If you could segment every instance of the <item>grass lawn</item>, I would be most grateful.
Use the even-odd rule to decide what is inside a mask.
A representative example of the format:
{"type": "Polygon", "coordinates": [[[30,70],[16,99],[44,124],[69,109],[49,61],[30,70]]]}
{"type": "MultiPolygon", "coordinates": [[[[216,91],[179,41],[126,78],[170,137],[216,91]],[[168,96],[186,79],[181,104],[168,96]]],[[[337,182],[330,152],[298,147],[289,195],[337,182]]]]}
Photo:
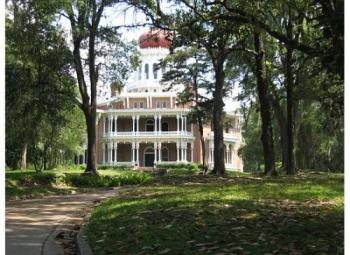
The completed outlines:
{"type": "MultiPolygon", "coordinates": [[[[29,178],[35,176],[36,174],[34,170],[6,170],[6,199],[17,197],[35,197],[40,195],[61,194],[70,193],[73,191],[78,191],[82,188],[74,185],[70,185],[65,183],[55,184],[47,183],[49,184],[39,184],[27,183],[23,184],[23,179],[29,178]]],[[[135,175],[135,171],[125,170],[99,170],[99,173],[103,176],[110,176],[114,178],[121,178],[133,175],[135,175]]],[[[56,170],[45,171],[39,175],[62,174],[67,174],[72,176],[74,175],[79,176],[85,171],[81,169],[60,169],[56,170]]]]}
{"type": "Polygon", "coordinates": [[[96,255],[103,254],[292,254],[343,254],[344,216],[344,187],[342,174],[306,174],[293,177],[265,178],[257,178],[246,176],[231,176],[224,178],[208,176],[166,176],[155,179],[131,190],[125,191],[98,206],[94,211],[87,227],[89,241],[96,255]]]}

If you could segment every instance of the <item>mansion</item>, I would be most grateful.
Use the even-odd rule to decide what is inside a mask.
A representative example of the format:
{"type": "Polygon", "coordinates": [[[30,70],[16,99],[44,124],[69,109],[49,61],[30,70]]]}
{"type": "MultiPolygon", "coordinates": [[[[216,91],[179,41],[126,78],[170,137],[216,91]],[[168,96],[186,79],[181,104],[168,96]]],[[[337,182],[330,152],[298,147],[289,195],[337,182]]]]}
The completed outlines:
{"type": "MultiPolygon", "coordinates": [[[[151,31],[143,34],[139,39],[139,45],[141,56],[141,65],[131,76],[122,92],[112,91],[112,97],[98,104],[97,153],[97,160],[98,164],[130,165],[136,168],[152,167],[156,164],[163,163],[186,163],[194,162],[201,163],[201,146],[200,137],[197,125],[189,122],[187,116],[191,109],[191,105],[177,105],[177,93],[183,88],[174,86],[170,91],[165,91],[164,86],[160,82],[162,75],[166,70],[157,68],[157,63],[169,53],[169,42],[164,34],[159,31],[151,31]]],[[[226,113],[232,125],[224,130],[225,157],[226,169],[243,171],[243,163],[237,153],[242,143],[242,139],[240,126],[241,118],[240,114],[226,113]]],[[[204,137],[206,145],[208,167],[213,167],[214,143],[214,135],[209,124],[204,129],[204,137]]]]}

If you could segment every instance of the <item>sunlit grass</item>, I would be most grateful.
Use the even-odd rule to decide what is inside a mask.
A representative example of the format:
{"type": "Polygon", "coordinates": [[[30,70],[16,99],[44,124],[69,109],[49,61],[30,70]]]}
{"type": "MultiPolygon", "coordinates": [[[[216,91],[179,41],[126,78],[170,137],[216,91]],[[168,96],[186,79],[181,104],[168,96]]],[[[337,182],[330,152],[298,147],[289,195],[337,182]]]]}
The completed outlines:
{"type": "Polygon", "coordinates": [[[262,254],[267,253],[290,254],[293,249],[304,254],[341,254],[343,247],[343,175],[306,175],[288,178],[265,178],[255,179],[235,177],[221,178],[196,176],[192,178],[178,176],[167,177],[123,193],[97,207],[93,213],[88,226],[88,236],[96,254],[156,254],[170,248],[169,254],[213,254],[221,252],[244,254],[262,254]]]}

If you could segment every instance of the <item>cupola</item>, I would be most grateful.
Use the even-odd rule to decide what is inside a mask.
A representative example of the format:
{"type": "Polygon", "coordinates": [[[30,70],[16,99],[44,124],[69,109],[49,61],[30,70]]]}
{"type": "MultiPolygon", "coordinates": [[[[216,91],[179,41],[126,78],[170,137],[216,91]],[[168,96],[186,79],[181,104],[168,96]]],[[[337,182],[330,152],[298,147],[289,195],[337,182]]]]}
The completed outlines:
{"type": "Polygon", "coordinates": [[[158,29],[156,30],[151,30],[142,34],[139,38],[139,46],[141,49],[148,48],[169,48],[171,44],[170,38],[169,40],[170,35],[169,33],[163,30],[158,29]]]}

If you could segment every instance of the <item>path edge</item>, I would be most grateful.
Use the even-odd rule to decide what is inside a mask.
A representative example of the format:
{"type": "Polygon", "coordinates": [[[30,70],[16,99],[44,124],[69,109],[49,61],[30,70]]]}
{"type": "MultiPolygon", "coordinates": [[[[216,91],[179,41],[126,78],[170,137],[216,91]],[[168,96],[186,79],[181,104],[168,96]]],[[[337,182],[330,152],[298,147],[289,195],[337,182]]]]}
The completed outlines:
{"type": "Polygon", "coordinates": [[[85,216],[84,221],[84,223],[82,224],[80,229],[77,234],[75,240],[76,246],[76,250],[78,255],[93,255],[92,249],[91,248],[87,240],[86,239],[86,225],[91,215],[91,213],[89,213],[85,216]]]}

